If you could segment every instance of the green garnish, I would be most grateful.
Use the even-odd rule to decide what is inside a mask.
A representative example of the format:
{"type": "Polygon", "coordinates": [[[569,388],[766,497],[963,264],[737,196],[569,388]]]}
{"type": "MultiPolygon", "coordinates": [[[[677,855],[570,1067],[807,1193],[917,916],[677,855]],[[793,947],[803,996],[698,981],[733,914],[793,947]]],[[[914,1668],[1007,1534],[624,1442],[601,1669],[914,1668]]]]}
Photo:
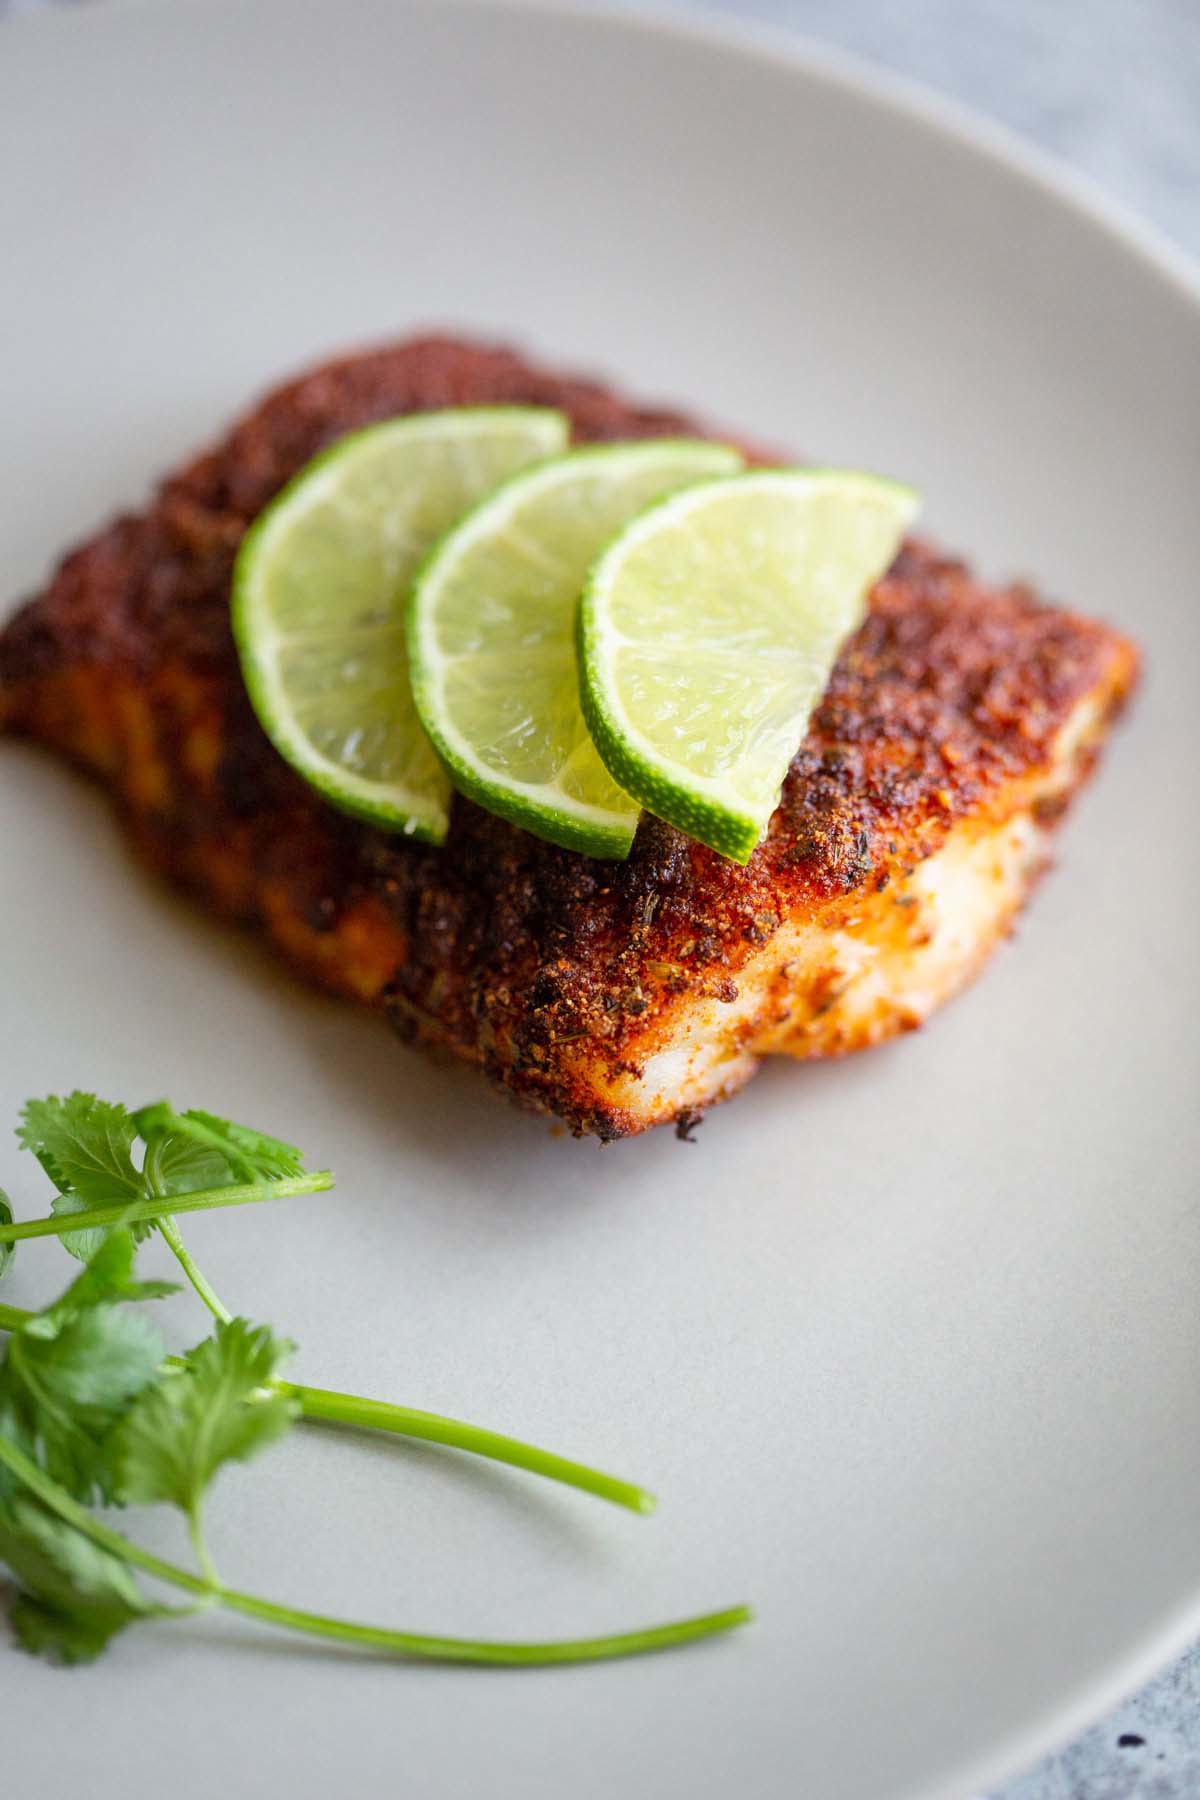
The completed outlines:
{"type": "MultiPolygon", "coordinates": [[[[229,1315],[187,1253],[164,1203],[174,1212],[233,1203],[233,1196],[268,1198],[330,1186],[329,1173],[305,1174],[299,1150],[203,1112],[176,1113],[166,1102],[135,1113],[79,1093],[27,1105],[19,1134],[59,1189],[50,1220],[34,1221],[38,1235],[54,1229],[85,1266],[58,1300],[37,1313],[0,1303],[0,1329],[12,1333],[0,1369],[0,1559],[17,1585],[8,1613],[17,1639],[27,1650],[67,1663],[93,1660],[121,1630],[147,1617],[182,1616],[212,1603],[294,1631],[403,1656],[476,1663],[538,1664],[589,1661],[669,1648],[749,1621],[749,1609],[737,1607],[627,1634],[543,1643],[469,1640],[387,1629],[312,1613],[227,1588],[220,1579],[202,1524],[205,1497],[222,1467],[252,1459],[303,1418],[392,1431],[499,1459],[645,1513],[654,1503],[641,1489],[517,1440],[419,1410],[287,1382],[278,1373],[293,1346],[266,1327],[229,1315]],[[211,1335],[182,1356],[169,1356],[143,1305],[176,1290],[172,1284],[136,1278],[137,1243],[155,1224],[216,1319],[211,1335]],[[183,1513],[197,1570],[166,1562],[111,1528],[89,1509],[111,1504],[168,1505],[183,1513]],[[189,1595],[191,1605],[168,1607],[141,1590],[135,1570],[189,1595]]],[[[11,1263],[13,1240],[36,1232],[12,1222],[8,1200],[0,1195],[0,1276],[11,1263]]]]}
{"type": "MultiPolygon", "coordinates": [[[[15,1253],[14,1245],[10,1242],[0,1240],[0,1280],[3,1280],[15,1253]]],[[[0,1228],[13,1222],[12,1208],[6,1194],[0,1189],[0,1228]]]]}
{"type": "Polygon", "coordinates": [[[139,1227],[157,1224],[169,1214],[218,1209],[326,1190],[333,1186],[332,1174],[322,1170],[295,1180],[284,1180],[152,1196],[132,1202],[89,1205],[76,1193],[63,1193],[56,1197],[54,1214],[44,1218],[0,1226],[5,1244],[49,1236],[60,1236],[69,1252],[87,1261],[105,1229],[123,1223],[136,1233],[139,1227]],[[85,1213],[91,1222],[86,1230],[77,1228],[72,1219],[85,1213]]]}
{"type": "MultiPolygon", "coordinates": [[[[149,1300],[173,1291],[169,1284],[137,1282],[133,1277],[134,1239],[124,1231],[101,1245],[95,1256],[56,1302],[21,1325],[12,1338],[0,1371],[0,1434],[34,1456],[46,1473],[81,1501],[112,1500],[116,1491],[104,1448],[134,1397],[155,1378],[163,1355],[162,1343],[154,1329],[137,1313],[117,1310],[117,1302],[149,1300]]],[[[0,1504],[12,1485],[0,1473],[0,1504]]]]}
{"type": "MultiPolygon", "coordinates": [[[[304,1174],[302,1152],[281,1140],[201,1111],[178,1112],[164,1101],[130,1114],[123,1107],[77,1092],[27,1104],[18,1133],[19,1141],[33,1152],[59,1188],[50,1217],[15,1226],[0,1219],[0,1276],[18,1239],[57,1234],[74,1255],[92,1254],[116,1220],[142,1240],[155,1226],[214,1319],[228,1321],[232,1315],[188,1252],[172,1214],[326,1190],[333,1184],[329,1171],[304,1174]],[[83,1230],[73,1223],[82,1211],[93,1223],[83,1230]],[[145,1147],[140,1170],[134,1160],[138,1138],[145,1147]]],[[[330,1390],[280,1383],[298,1402],[306,1419],[383,1431],[440,1444],[528,1470],[646,1515],[654,1510],[654,1497],[635,1485],[503,1435],[433,1413],[330,1390]]],[[[0,1327],[15,1328],[28,1317],[17,1309],[0,1307],[0,1327]]]]}
{"type": "Polygon", "coordinates": [[[124,1223],[141,1242],[155,1226],[174,1213],[212,1209],[328,1190],[334,1183],[331,1171],[304,1172],[302,1152],[278,1140],[203,1112],[176,1113],[165,1101],[130,1115],[124,1107],[77,1090],[61,1100],[55,1096],[26,1103],[18,1133],[20,1144],[33,1152],[57,1189],[50,1217],[21,1224],[0,1223],[0,1242],[11,1244],[21,1239],[59,1234],[71,1254],[88,1261],[111,1225],[124,1223]],[[136,1166],[133,1153],[140,1137],[145,1148],[141,1167],[136,1166]],[[87,1214],[89,1224],[81,1229],[75,1221],[87,1214]]]}

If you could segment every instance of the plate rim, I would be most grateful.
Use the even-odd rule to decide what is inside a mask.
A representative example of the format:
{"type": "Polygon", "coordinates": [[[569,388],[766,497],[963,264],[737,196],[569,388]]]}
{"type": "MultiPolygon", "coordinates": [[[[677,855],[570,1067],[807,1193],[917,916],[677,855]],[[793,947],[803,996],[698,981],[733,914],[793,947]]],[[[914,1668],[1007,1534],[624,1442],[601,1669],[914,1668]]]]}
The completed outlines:
{"type": "MultiPolygon", "coordinates": [[[[678,43],[689,42],[769,67],[780,65],[887,110],[952,141],[961,151],[999,167],[1022,183],[1082,216],[1102,236],[1136,258],[1197,310],[1200,325],[1200,258],[1130,204],[1012,127],[920,79],[801,31],[767,21],[708,10],[707,0],[551,0],[389,0],[396,10],[512,13],[545,18],[574,19],[591,26],[678,43]]],[[[102,22],[165,9],[168,0],[106,0],[103,5],[81,9],[50,6],[9,16],[2,27],[19,31],[106,29],[102,22]]],[[[270,4],[272,0],[169,0],[172,15],[238,14],[249,4],[270,4]]],[[[307,0],[327,10],[334,0],[307,0]]]]}
{"type": "MultiPolygon", "coordinates": [[[[849,100],[874,107],[923,130],[1085,222],[1111,253],[1130,257],[1189,311],[1200,335],[1200,258],[1103,186],[1011,128],[921,80],[787,26],[700,9],[675,0],[581,0],[389,0],[395,11],[472,15],[509,12],[531,18],[570,20],[617,36],[656,40],[666,46],[700,47],[716,55],[737,57],[753,66],[819,82],[849,100]]],[[[993,1747],[963,1761],[957,1771],[907,1789],[893,1800],[964,1800],[964,1795],[986,1793],[1025,1773],[1091,1727],[1200,1640],[1200,1585],[1198,1581],[1155,1626],[1144,1631],[1103,1673],[1072,1689],[1066,1699],[1039,1712],[1026,1727],[1001,1735],[993,1747]]],[[[96,31],[167,6],[168,0],[106,0],[105,5],[84,9],[49,7],[0,19],[0,31],[36,33],[96,31]]],[[[236,14],[250,4],[279,4],[279,0],[169,0],[172,16],[236,14]]],[[[289,0],[321,10],[360,4],[360,0],[289,0]]]]}

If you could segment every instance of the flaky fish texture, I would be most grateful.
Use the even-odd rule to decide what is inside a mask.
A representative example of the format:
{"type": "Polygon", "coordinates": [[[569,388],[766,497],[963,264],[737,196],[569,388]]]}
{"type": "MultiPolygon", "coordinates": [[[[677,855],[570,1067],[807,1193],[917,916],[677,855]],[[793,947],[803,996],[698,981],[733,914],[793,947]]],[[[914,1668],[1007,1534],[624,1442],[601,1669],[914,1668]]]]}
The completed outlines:
{"type": "Polygon", "coordinates": [[[230,569],[245,528],[281,485],[320,448],[351,428],[409,411],[494,402],[546,403],[566,410],[580,442],[696,432],[686,417],[631,404],[600,386],[547,372],[502,349],[425,337],[324,366],[273,393],[215,448],[167,480],[146,512],[121,518],[73,553],[0,635],[0,722],[87,767],[110,788],[142,852],[219,912],[255,923],[300,972],[344,996],[385,1012],[402,1038],[453,1052],[521,1102],[607,1140],[671,1120],[685,1133],[708,1105],[742,1087],[766,1056],[838,1057],[913,1028],[973,977],[1010,926],[1046,860],[1049,840],[1137,678],[1136,651],[1117,633],[1017,589],[982,588],[960,563],[909,542],[878,589],[794,758],[766,838],[743,869],[646,816],[627,863],[598,862],[540,841],[458,798],[445,847],[429,848],[338,814],[281,761],[256,723],[241,680],[229,624],[230,569]]]}

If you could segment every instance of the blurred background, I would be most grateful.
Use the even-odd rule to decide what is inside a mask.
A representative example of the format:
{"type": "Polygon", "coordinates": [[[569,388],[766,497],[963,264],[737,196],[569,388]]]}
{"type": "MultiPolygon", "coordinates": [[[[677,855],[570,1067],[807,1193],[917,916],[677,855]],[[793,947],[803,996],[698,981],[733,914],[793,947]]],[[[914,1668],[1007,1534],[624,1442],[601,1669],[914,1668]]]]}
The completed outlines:
{"type": "MultiPolygon", "coordinates": [[[[675,0],[672,10],[768,25],[860,57],[926,86],[1018,132],[1200,258],[1200,0],[675,0]]],[[[1108,1719],[991,1800],[1200,1800],[1200,1651],[1195,1651],[1108,1719]]],[[[139,0],[0,0],[0,18],[47,9],[82,10],[139,0]]],[[[654,10],[658,0],[590,0],[617,9],[654,10]]],[[[178,0],[140,0],[141,5],[172,5],[178,0]]]]}
{"type": "MultiPolygon", "coordinates": [[[[675,8],[769,24],[854,53],[922,82],[999,121],[1052,152],[1200,255],[1200,0],[675,0],[675,8]]],[[[635,11],[645,0],[611,0],[635,11]]]]}

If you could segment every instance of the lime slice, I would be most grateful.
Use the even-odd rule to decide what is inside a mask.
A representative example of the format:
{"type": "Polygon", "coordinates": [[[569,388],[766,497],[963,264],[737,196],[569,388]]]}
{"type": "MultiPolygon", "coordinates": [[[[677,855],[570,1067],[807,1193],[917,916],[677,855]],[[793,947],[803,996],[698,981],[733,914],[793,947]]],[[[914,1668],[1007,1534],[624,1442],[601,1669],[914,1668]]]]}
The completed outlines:
{"type": "Polygon", "coordinates": [[[389,828],[439,843],[448,829],[450,785],[418,721],[410,689],[404,615],[413,574],[432,542],[483,495],[519,468],[564,448],[570,429],[562,415],[546,408],[498,407],[411,414],[349,435],[310,462],[263,512],[242,542],[233,579],[233,625],[247,688],[258,718],[280,754],[335,806],[389,828]]]}
{"type": "Polygon", "coordinates": [[[781,784],[845,640],[863,620],[869,588],[887,569],[919,503],[913,490],[884,479],[846,470],[760,470],[694,487],[648,510],[608,547],[591,572],[580,609],[579,636],[583,705],[593,738],[615,782],[653,813],[740,864],[748,861],[778,802],[781,784]]]}
{"type": "Polygon", "coordinates": [[[653,440],[576,451],[518,475],[476,508],[438,545],[415,584],[409,618],[409,642],[417,710],[458,788],[483,806],[541,837],[595,857],[627,856],[641,810],[610,777],[591,742],[580,705],[574,634],[578,599],[592,560],[615,533],[652,501],[691,482],[741,467],[739,454],[722,446],[685,440],[653,440]]]}

